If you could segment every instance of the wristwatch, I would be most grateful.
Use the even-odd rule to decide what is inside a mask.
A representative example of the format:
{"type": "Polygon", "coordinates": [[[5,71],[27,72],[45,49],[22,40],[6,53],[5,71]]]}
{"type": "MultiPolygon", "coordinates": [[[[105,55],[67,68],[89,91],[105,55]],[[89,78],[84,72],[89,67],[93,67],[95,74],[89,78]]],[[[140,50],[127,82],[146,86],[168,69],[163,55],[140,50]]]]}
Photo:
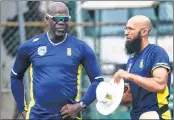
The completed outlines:
{"type": "Polygon", "coordinates": [[[87,106],[84,104],[84,102],[83,103],[81,100],[80,105],[83,109],[87,106]]]}

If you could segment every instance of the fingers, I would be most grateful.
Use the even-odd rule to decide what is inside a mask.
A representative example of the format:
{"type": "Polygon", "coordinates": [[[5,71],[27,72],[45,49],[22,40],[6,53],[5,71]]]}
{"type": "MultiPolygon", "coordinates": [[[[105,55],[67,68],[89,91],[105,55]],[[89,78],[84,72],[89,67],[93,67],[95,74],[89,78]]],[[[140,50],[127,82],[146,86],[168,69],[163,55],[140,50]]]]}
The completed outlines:
{"type": "Polygon", "coordinates": [[[64,110],[65,111],[61,113],[62,120],[63,119],[71,119],[69,118],[74,119],[75,119],[77,115],[76,113],[72,114],[68,112],[70,111],[64,110]]]}
{"type": "Polygon", "coordinates": [[[65,108],[62,110],[61,111],[61,115],[62,119],[66,119],[69,118],[70,115],[68,110],[65,108]]]}
{"type": "Polygon", "coordinates": [[[68,109],[68,105],[64,105],[66,106],[63,106],[60,112],[61,112],[61,115],[62,119],[65,119],[69,117],[67,107],[68,109]]]}
{"type": "Polygon", "coordinates": [[[67,114],[68,114],[67,110],[65,110],[61,112],[61,116],[63,116],[67,114]]]}
{"type": "Polygon", "coordinates": [[[77,105],[79,104],[72,104],[74,105],[70,104],[66,104],[68,105],[63,106],[60,112],[61,112],[61,115],[62,119],[70,119],[71,117],[71,119],[76,117],[76,116],[78,112],[78,106],[77,105]]]}
{"type": "Polygon", "coordinates": [[[117,71],[114,75],[114,83],[117,83],[117,78],[118,77],[117,73],[118,75],[117,71]]]}
{"type": "Polygon", "coordinates": [[[70,117],[67,113],[66,115],[62,116],[62,119],[68,119],[70,117]]]}
{"type": "Polygon", "coordinates": [[[115,83],[119,84],[120,83],[120,79],[121,79],[118,74],[119,73],[115,73],[114,78],[114,83],[115,83]]]}
{"type": "Polygon", "coordinates": [[[121,69],[119,69],[114,75],[114,82],[118,84],[119,84],[121,79],[123,79],[123,80],[127,78],[127,72],[121,69]]]}
{"type": "Polygon", "coordinates": [[[78,115],[71,115],[67,114],[61,117],[63,118],[62,119],[64,120],[67,119],[65,120],[70,119],[68,120],[76,119],[76,116],[78,115]]]}
{"type": "Polygon", "coordinates": [[[71,115],[71,118],[74,119],[76,118],[77,114],[75,113],[71,115]]]}
{"type": "Polygon", "coordinates": [[[119,84],[121,79],[119,76],[116,81],[117,81],[117,84],[119,84]]]}
{"type": "Polygon", "coordinates": [[[66,104],[67,105],[63,106],[60,112],[62,112],[69,106],[66,104]]]}

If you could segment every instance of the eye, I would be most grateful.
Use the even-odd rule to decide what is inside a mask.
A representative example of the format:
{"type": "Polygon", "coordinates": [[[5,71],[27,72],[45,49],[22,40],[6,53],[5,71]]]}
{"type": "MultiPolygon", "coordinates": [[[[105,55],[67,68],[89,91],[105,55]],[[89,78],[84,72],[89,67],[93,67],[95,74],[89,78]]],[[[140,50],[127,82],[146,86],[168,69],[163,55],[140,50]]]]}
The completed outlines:
{"type": "Polygon", "coordinates": [[[132,30],[134,29],[129,27],[127,29],[131,31],[132,30]]]}
{"type": "Polygon", "coordinates": [[[133,30],[134,30],[134,29],[130,27],[127,27],[123,30],[126,31],[127,30],[129,32],[133,30]]]}

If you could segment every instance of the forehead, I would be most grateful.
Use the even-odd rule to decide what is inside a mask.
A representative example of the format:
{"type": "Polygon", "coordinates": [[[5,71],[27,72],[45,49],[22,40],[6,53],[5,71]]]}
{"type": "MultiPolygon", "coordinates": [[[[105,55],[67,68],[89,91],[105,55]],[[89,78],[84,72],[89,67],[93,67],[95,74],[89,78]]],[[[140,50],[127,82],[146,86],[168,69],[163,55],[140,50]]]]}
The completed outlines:
{"type": "Polygon", "coordinates": [[[135,28],[133,29],[140,28],[142,26],[141,21],[138,21],[134,19],[130,19],[130,21],[129,19],[126,25],[126,27],[135,28]]]}
{"type": "Polygon", "coordinates": [[[67,16],[69,14],[67,8],[63,7],[56,6],[56,7],[51,9],[51,15],[56,16],[62,15],[66,15],[67,16]]]}
{"type": "Polygon", "coordinates": [[[126,25],[126,27],[135,28],[137,27],[137,25],[134,21],[130,20],[129,20],[126,25]]]}

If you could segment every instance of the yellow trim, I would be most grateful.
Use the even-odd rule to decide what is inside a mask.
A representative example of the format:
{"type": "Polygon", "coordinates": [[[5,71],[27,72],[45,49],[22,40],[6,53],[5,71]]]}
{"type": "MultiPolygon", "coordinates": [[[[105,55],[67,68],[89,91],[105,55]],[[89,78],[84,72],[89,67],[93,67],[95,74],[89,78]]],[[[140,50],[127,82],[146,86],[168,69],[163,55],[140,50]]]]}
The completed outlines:
{"type": "Polygon", "coordinates": [[[26,116],[26,119],[29,119],[29,116],[31,108],[32,107],[35,105],[35,101],[33,95],[33,71],[32,64],[29,69],[30,75],[30,83],[31,81],[30,86],[30,96],[31,100],[29,104],[29,109],[26,116]]]}
{"type": "MultiPolygon", "coordinates": [[[[82,68],[82,64],[80,64],[78,68],[77,82],[77,95],[75,99],[75,101],[79,101],[80,99],[80,86],[81,82],[82,68]]],[[[82,120],[82,114],[80,112],[80,115],[75,118],[78,120],[82,120]]]]}
{"type": "Polygon", "coordinates": [[[167,68],[168,70],[168,74],[171,70],[170,67],[163,65],[160,65],[153,67],[151,71],[152,74],[153,70],[159,67],[167,68]]]}
{"type": "MultiPolygon", "coordinates": [[[[163,106],[168,104],[167,97],[169,95],[169,91],[168,86],[166,86],[165,91],[162,93],[157,93],[157,99],[159,108],[161,108],[163,106]]],[[[171,119],[170,111],[169,110],[167,111],[166,112],[162,114],[162,118],[165,119],[171,119]]]]}
{"type": "Polygon", "coordinates": [[[78,120],[82,120],[82,116],[80,112],[80,117],[77,116],[76,119],[78,120]]]}
{"type": "Polygon", "coordinates": [[[77,82],[77,95],[75,99],[77,101],[81,100],[80,99],[80,88],[81,80],[82,68],[82,64],[80,64],[78,68],[77,82]]]}
{"type": "Polygon", "coordinates": [[[167,112],[166,110],[166,112],[162,114],[162,118],[165,120],[171,120],[172,116],[171,118],[171,113],[169,109],[167,112]]]}
{"type": "Polygon", "coordinates": [[[27,103],[26,100],[26,94],[24,90],[24,110],[27,111],[28,109],[27,103]]]}

